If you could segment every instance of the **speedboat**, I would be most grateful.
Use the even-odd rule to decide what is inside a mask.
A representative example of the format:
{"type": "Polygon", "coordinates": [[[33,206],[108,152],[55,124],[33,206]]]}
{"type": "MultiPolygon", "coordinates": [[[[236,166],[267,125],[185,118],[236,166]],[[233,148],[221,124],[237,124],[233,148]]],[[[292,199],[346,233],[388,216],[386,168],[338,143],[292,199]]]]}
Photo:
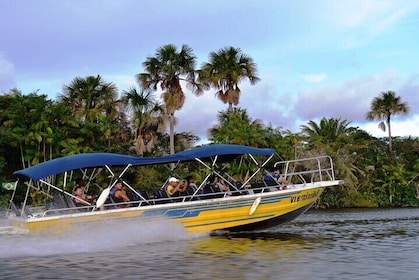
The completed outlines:
{"type": "Polygon", "coordinates": [[[164,221],[180,223],[187,232],[210,232],[219,230],[232,231],[254,231],[276,226],[294,219],[308,210],[318,199],[325,188],[340,185],[343,181],[336,179],[331,156],[322,156],[299,159],[273,161],[276,154],[274,149],[252,147],[227,144],[213,144],[194,148],[173,154],[159,157],[141,157],[110,153],[84,153],[61,157],[14,172],[14,176],[17,180],[17,186],[10,201],[9,214],[10,226],[27,231],[62,232],[74,225],[119,220],[128,220],[137,223],[146,223],[152,221],[164,221]],[[165,188],[169,179],[150,195],[134,183],[124,179],[132,168],[148,168],[152,165],[163,165],[169,167],[168,178],[176,175],[176,170],[184,171],[182,164],[188,165],[198,163],[201,169],[206,171],[200,183],[188,195],[168,196],[165,188]],[[76,173],[81,174],[86,181],[85,186],[92,186],[97,178],[105,178],[109,181],[106,186],[100,186],[97,199],[91,202],[85,200],[86,206],[76,207],[73,202],[75,196],[70,189],[76,173]],[[136,198],[128,202],[117,203],[110,198],[116,183],[121,181],[136,198]],[[263,179],[269,172],[266,168],[279,167],[283,176],[287,182],[286,186],[280,183],[268,185],[263,179]],[[228,191],[208,191],[212,175],[222,178],[229,189],[228,191]],[[17,202],[15,194],[19,188],[27,188],[21,193],[26,195],[17,202]],[[246,176],[241,177],[234,173],[246,166],[246,176]]]}

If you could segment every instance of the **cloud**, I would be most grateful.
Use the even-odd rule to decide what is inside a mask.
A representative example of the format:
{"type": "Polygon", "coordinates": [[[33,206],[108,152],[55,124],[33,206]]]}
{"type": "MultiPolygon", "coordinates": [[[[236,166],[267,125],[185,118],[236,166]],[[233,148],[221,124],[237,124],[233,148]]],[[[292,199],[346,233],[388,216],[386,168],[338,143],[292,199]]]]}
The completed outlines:
{"type": "Polygon", "coordinates": [[[328,76],[324,73],[319,73],[321,74],[310,74],[304,75],[302,76],[305,81],[312,83],[318,83],[323,81],[328,76]]]}
{"type": "Polygon", "coordinates": [[[377,38],[394,30],[403,18],[416,10],[417,3],[403,3],[407,5],[401,5],[396,1],[366,0],[350,0],[348,1],[323,1],[310,7],[310,12],[315,15],[308,15],[306,21],[299,20],[298,22],[307,28],[299,34],[303,37],[296,41],[298,45],[293,45],[299,49],[309,49],[315,48],[330,49],[338,47],[344,50],[350,50],[373,44],[377,38]]]}
{"type": "MultiPolygon", "coordinates": [[[[198,66],[208,59],[209,52],[227,46],[238,47],[253,58],[258,65],[261,81],[254,86],[244,83],[240,85],[242,92],[239,107],[245,108],[252,119],[260,119],[267,123],[297,132],[302,124],[325,117],[332,117],[346,119],[355,123],[366,124],[365,115],[369,108],[371,100],[382,91],[394,90],[410,105],[412,121],[419,107],[419,86],[416,61],[418,41],[415,36],[419,1],[358,0],[313,2],[307,1],[265,1],[264,5],[251,0],[173,1],[141,1],[127,0],[117,4],[112,1],[84,1],[75,6],[74,1],[56,1],[47,0],[40,3],[31,0],[24,4],[18,1],[6,1],[0,12],[1,51],[7,54],[7,59],[0,55],[0,91],[8,90],[17,84],[23,92],[31,92],[37,89],[53,97],[77,76],[101,75],[105,81],[115,83],[121,92],[137,85],[133,76],[143,70],[141,63],[159,47],[170,42],[179,47],[184,44],[191,46],[198,58],[198,66]]],[[[218,112],[226,109],[227,105],[218,100],[212,90],[199,97],[185,90],[186,98],[184,107],[174,115],[179,118],[176,131],[191,131],[205,138],[207,129],[215,125],[218,112]]]]}
{"type": "Polygon", "coordinates": [[[201,138],[207,138],[207,130],[217,124],[217,116],[220,111],[227,109],[227,105],[223,103],[214,96],[212,92],[208,91],[201,95],[197,96],[191,93],[187,93],[186,96],[185,103],[181,110],[175,113],[175,115],[178,121],[174,131],[179,132],[192,132],[196,134],[201,138]]]}
{"type": "Polygon", "coordinates": [[[298,92],[296,105],[293,109],[296,119],[301,120],[304,124],[310,120],[318,121],[321,117],[332,118],[338,118],[347,120],[357,125],[364,126],[377,133],[376,128],[377,124],[373,124],[365,119],[365,115],[370,109],[370,105],[374,97],[377,97],[383,91],[393,90],[401,97],[402,101],[407,103],[410,108],[410,114],[407,116],[394,116],[393,121],[401,123],[405,121],[407,125],[400,125],[393,135],[418,135],[419,127],[419,123],[414,121],[418,119],[419,97],[419,74],[408,78],[403,78],[392,72],[387,72],[373,76],[364,76],[351,79],[346,81],[341,84],[333,85],[312,89],[305,89],[298,92]]]}
{"type": "Polygon", "coordinates": [[[0,53],[0,93],[7,92],[14,87],[15,87],[14,72],[15,72],[14,68],[14,64],[7,60],[4,55],[0,53]]]}
{"type": "Polygon", "coordinates": [[[298,92],[298,101],[295,110],[299,112],[299,117],[303,119],[310,120],[325,117],[330,117],[346,119],[350,121],[361,121],[365,119],[365,115],[369,108],[372,99],[377,96],[380,92],[390,90],[395,90],[400,87],[399,81],[400,77],[391,72],[387,72],[373,76],[365,76],[349,79],[341,84],[324,86],[317,88],[307,88],[298,92]]]}
{"type": "Polygon", "coordinates": [[[415,75],[410,77],[401,85],[400,89],[399,94],[402,98],[403,101],[407,102],[407,103],[410,108],[410,113],[413,114],[419,114],[419,73],[415,75]]]}
{"type": "MultiPolygon", "coordinates": [[[[419,137],[418,130],[419,132],[419,115],[417,114],[410,117],[396,117],[392,119],[391,124],[391,132],[393,137],[410,137],[408,136],[415,137],[419,137]]],[[[368,132],[375,137],[388,137],[388,130],[384,131],[377,125],[381,122],[377,120],[372,122],[357,124],[359,123],[353,123],[350,125],[357,127],[364,130],[368,132]]]]}
{"type": "Polygon", "coordinates": [[[107,75],[108,78],[109,76],[109,81],[113,82],[118,88],[120,94],[124,91],[128,90],[133,87],[139,89],[138,83],[136,82],[135,75],[107,75]]]}
{"type": "Polygon", "coordinates": [[[243,86],[240,106],[247,109],[249,116],[253,119],[261,119],[266,124],[270,123],[275,127],[298,132],[301,125],[307,124],[309,120],[318,121],[323,117],[330,118],[338,118],[349,121],[355,126],[366,127],[376,132],[377,123],[365,120],[365,114],[369,111],[372,100],[384,91],[391,90],[395,91],[410,108],[410,114],[406,116],[394,116],[394,121],[401,123],[405,121],[411,125],[411,129],[407,130],[408,126],[400,125],[403,130],[397,130],[396,135],[418,135],[419,123],[415,124],[419,109],[419,73],[406,79],[390,71],[375,75],[361,76],[349,79],[341,83],[318,87],[308,87],[294,91],[287,89],[282,91],[275,86],[274,81],[263,80],[255,86],[243,86]]]}

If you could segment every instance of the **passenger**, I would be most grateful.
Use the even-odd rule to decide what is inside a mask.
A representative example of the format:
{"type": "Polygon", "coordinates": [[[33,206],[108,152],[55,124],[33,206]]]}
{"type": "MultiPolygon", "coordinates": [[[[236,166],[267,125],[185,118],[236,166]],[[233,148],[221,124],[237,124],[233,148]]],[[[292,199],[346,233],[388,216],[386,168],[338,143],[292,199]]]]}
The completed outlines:
{"type": "MultiPolygon", "coordinates": [[[[122,184],[124,183],[120,180],[118,180],[116,184],[114,186],[115,191],[111,193],[114,203],[130,202],[130,199],[127,194],[127,187],[122,184]]],[[[120,205],[117,207],[122,208],[127,207],[127,205],[120,205]]]]}
{"type": "Polygon", "coordinates": [[[229,195],[231,195],[231,193],[228,185],[225,183],[223,178],[217,176],[216,178],[215,176],[214,182],[215,184],[220,190],[221,191],[228,194],[229,195]]]}
{"type": "Polygon", "coordinates": [[[265,176],[264,179],[266,185],[271,186],[281,185],[283,190],[284,189],[285,189],[288,182],[280,173],[280,171],[278,167],[274,167],[273,171],[265,176]]]}
{"type": "Polygon", "coordinates": [[[187,190],[186,190],[189,195],[193,195],[196,191],[197,190],[197,186],[195,182],[195,177],[192,175],[188,175],[190,176],[185,177],[185,179],[187,183],[187,190]]]}
{"type": "Polygon", "coordinates": [[[171,177],[168,182],[168,184],[166,188],[166,191],[169,197],[178,196],[179,196],[179,180],[177,178],[173,177],[171,177]]]}
{"type": "Polygon", "coordinates": [[[75,206],[79,207],[91,205],[87,202],[92,200],[92,197],[85,194],[84,192],[84,188],[80,186],[76,186],[73,192],[73,193],[75,197],[73,197],[73,201],[75,205],[75,206]]]}
{"type": "Polygon", "coordinates": [[[207,184],[203,189],[203,194],[205,194],[205,199],[210,198],[217,198],[224,197],[226,191],[229,196],[231,194],[229,188],[226,184],[223,179],[218,176],[213,176],[213,178],[212,182],[208,183],[207,184]],[[213,195],[208,195],[211,194],[213,195]]]}
{"type": "Polygon", "coordinates": [[[186,180],[184,179],[182,179],[178,184],[178,189],[179,195],[183,196],[187,196],[188,195],[187,190],[188,184],[186,180]]]}
{"type": "Polygon", "coordinates": [[[195,183],[195,178],[191,175],[189,175],[185,177],[179,184],[185,185],[187,187],[180,186],[180,195],[189,197],[191,197],[186,200],[197,200],[198,198],[197,196],[193,197],[192,197],[195,193],[197,191],[197,187],[195,183]]]}

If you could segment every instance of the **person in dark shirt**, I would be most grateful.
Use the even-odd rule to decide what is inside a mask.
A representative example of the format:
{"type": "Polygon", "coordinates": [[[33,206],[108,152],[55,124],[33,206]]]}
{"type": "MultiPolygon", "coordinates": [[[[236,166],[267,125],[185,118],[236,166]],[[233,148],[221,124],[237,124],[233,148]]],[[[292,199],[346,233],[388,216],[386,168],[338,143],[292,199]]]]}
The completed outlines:
{"type": "MultiPolygon", "coordinates": [[[[113,193],[112,194],[113,201],[116,203],[129,202],[130,200],[126,192],[126,187],[124,186],[122,181],[119,181],[115,184],[114,189],[115,189],[113,193]]],[[[120,205],[121,207],[125,206],[126,207],[125,205],[120,205]]]]}
{"type": "Polygon", "coordinates": [[[287,186],[285,185],[289,183],[287,181],[280,173],[280,171],[278,167],[274,167],[273,171],[265,176],[264,179],[265,183],[269,186],[273,186],[278,185],[287,186]]]}

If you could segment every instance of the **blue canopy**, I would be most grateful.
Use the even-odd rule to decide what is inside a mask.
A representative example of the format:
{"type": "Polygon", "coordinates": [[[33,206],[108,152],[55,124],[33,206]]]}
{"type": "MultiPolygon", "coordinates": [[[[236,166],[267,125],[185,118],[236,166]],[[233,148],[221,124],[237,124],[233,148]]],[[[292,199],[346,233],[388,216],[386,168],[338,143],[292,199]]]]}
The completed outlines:
{"type": "Polygon", "coordinates": [[[191,149],[176,153],[174,156],[183,158],[182,162],[183,161],[194,160],[198,158],[204,161],[206,161],[215,156],[219,156],[219,162],[226,162],[230,161],[236,157],[244,154],[263,155],[269,156],[274,154],[275,150],[267,148],[258,148],[246,146],[239,145],[225,144],[214,144],[191,149]]]}
{"type": "Polygon", "coordinates": [[[159,157],[142,157],[109,153],[86,153],[67,156],[40,163],[31,167],[14,172],[13,176],[23,181],[27,181],[31,179],[36,181],[47,177],[68,171],[86,168],[97,168],[106,166],[126,166],[130,164],[135,166],[170,163],[186,161],[193,161],[198,158],[204,161],[219,155],[219,160],[224,162],[232,160],[235,157],[246,154],[261,155],[272,155],[275,149],[265,149],[236,145],[220,144],[218,145],[211,145],[199,147],[184,151],[171,155],[159,157]]]}

